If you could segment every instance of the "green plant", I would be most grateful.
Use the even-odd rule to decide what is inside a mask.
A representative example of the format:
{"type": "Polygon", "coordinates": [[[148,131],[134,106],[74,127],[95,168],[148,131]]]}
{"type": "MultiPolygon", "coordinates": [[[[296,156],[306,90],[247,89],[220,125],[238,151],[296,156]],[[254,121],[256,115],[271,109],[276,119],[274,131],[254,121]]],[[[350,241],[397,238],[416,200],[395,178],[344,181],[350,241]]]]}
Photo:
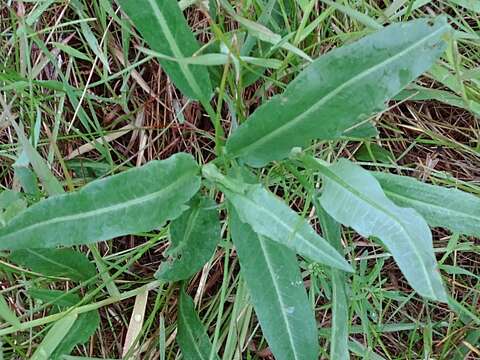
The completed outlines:
{"type": "MultiPolygon", "coordinates": [[[[277,359],[315,359],[318,353],[317,328],[312,308],[303,285],[296,254],[326,266],[334,285],[334,306],[335,328],[332,332],[332,358],[345,358],[347,326],[343,303],[347,301],[345,293],[345,273],[355,270],[345,259],[339,241],[339,224],[350,227],[363,236],[378,238],[390,252],[412,287],[421,295],[429,299],[446,302],[448,297],[436,264],[429,225],[445,227],[459,233],[478,235],[480,231],[480,207],[478,198],[459,191],[423,184],[413,179],[382,173],[370,172],[344,158],[327,164],[303,151],[313,140],[332,140],[374,136],[376,132],[369,119],[372,114],[383,110],[385,103],[432,66],[445,50],[449,27],[444,19],[418,20],[389,26],[354,43],[332,51],[312,62],[288,85],[283,93],[272,98],[260,107],[226,139],[219,114],[209,102],[213,94],[212,81],[204,66],[215,61],[253,61],[231,51],[227,54],[196,54],[201,49],[188,27],[176,2],[148,0],[142,2],[123,0],[119,3],[146,40],[172,80],[185,95],[200,102],[209,115],[215,130],[216,160],[200,167],[191,155],[181,154],[90,183],[77,192],[58,195],[63,190],[39,159],[34,162],[45,188],[52,196],[26,209],[15,217],[5,216],[5,226],[0,229],[0,249],[13,250],[12,261],[19,257],[18,250],[44,254],[42,258],[65,259],[65,254],[49,248],[93,243],[123,235],[163,228],[168,221],[172,244],[168,261],[161,265],[156,275],[160,281],[179,281],[189,279],[210,258],[221,235],[219,210],[225,210],[228,221],[227,240],[231,238],[239,256],[242,272],[264,334],[277,359]],[[296,174],[314,201],[324,236],[319,236],[306,220],[266,188],[247,167],[260,168],[267,166],[272,161],[281,161],[296,174]],[[322,178],[322,189],[317,191],[314,183],[305,180],[297,169],[313,172],[322,178]],[[219,191],[225,195],[226,202],[218,205],[211,198],[219,191]]],[[[179,305],[179,341],[186,358],[218,358],[215,347],[210,343],[188,296],[182,290],[179,305]]],[[[71,329],[77,319],[75,314],[55,324],[47,343],[60,331],[71,329]]],[[[18,135],[23,141],[26,153],[34,154],[21,128],[16,126],[18,135]]],[[[260,29],[252,29],[265,41],[269,37],[260,29]]],[[[13,329],[20,326],[11,320],[13,329]]],[[[247,27],[252,25],[238,17],[247,27]]],[[[275,46],[286,46],[273,40],[275,46]]]]}

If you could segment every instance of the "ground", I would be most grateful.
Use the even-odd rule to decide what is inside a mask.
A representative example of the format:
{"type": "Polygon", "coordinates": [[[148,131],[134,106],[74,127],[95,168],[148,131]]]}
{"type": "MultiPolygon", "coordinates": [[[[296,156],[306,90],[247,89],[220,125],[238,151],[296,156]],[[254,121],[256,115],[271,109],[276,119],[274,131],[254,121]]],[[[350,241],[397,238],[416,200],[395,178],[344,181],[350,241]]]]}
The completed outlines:
{"type": "MultiPolygon", "coordinates": [[[[181,95],[154,58],[141,49],[146,46],[117,6],[116,0],[26,1],[3,0],[0,6],[0,79],[2,103],[0,110],[0,184],[3,189],[24,190],[31,205],[46,194],[32,179],[32,170],[18,161],[21,142],[12,124],[7,121],[9,111],[17,123],[21,124],[66,191],[74,191],[92,180],[183,151],[192,154],[202,164],[215,158],[215,131],[203,107],[181,95]],[[17,167],[23,168],[29,181],[15,176],[17,167]]],[[[372,118],[380,134],[370,141],[317,142],[308,150],[328,160],[341,156],[357,160],[369,168],[407,174],[432,184],[457,187],[476,196],[480,196],[480,9],[476,1],[372,1],[314,2],[310,15],[303,17],[310,1],[278,0],[267,26],[282,37],[292,33],[291,42],[313,58],[368,34],[372,20],[382,25],[427,16],[446,15],[456,32],[445,55],[434,68],[415,82],[432,91],[422,98],[417,92],[403,93],[389,103],[387,109],[372,118]]],[[[358,262],[361,272],[350,277],[350,350],[353,357],[368,351],[385,359],[480,359],[480,239],[434,229],[434,245],[443,277],[458,308],[423,300],[413,293],[393,261],[382,247],[344,228],[343,237],[350,259],[358,262]]],[[[33,295],[30,288],[78,292],[84,299],[80,305],[99,309],[100,324],[96,332],[72,352],[80,357],[121,358],[135,300],[142,299],[141,285],[150,284],[168,246],[168,231],[164,230],[100,242],[97,247],[79,246],[79,250],[105,267],[106,277],[98,275],[82,285],[56,277],[43,276],[11,261],[7,253],[0,253],[0,292],[20,319],[33,325],[24,330],[2,336],[4,358],[29,358],[57,318],[49,316],[63,310],[33,295]],[[122,297],[104,283],[110,278],[122,297]]],[[[217,330],[218,348],[235,356],[236,349],[241,349],[243,359],[273,359],[248,301],[235,252],[222,243],[211,261],[187,283],[187,292],[194,298],[203,323],[212,337],[217,330]],[[232,324],[244,329],[231,344],[226,342],[232,324]]],[[[301,70],[305,60],[279,47],[270,56],[282,61],[281,68],[268,70],[250,84],[240,85],[231,65],[215,67],[224,104],[211,103],[221,116],[223,130],[228,134],[234,123],[241,122],[266,99],[279,92],[301,70]]],[[[176,341],[178,283],[157,285],[149,292],[144,321],[140,331],[138,359],[175,359],[180,354],[176,341]]],[[[220,35],[238,49],[246,30],[222,9],[217,12],[216,31],[212,31],[212,19],[205,2],[181,1],[185,16],[201,44],[213,43],[220,35]]],[[[320,267],[302,260],[305,283],[313,300],[321,338],[322,358],[327,359],[331,316],[329,275],[320,267]]],[[[276,162],[264,170],[265,183],[317,226],[305,189],[288,167],[276,162]]],[[[243,17],[258,22],[266,0],[231,2],[243,17]]]]}

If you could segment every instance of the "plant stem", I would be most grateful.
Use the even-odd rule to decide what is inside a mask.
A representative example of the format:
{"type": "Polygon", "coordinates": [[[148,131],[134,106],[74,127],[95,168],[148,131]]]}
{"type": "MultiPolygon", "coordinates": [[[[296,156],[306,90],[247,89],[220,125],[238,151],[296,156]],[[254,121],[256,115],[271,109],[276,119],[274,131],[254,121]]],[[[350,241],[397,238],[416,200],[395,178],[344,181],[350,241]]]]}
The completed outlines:
{"type": "Polygon", "coordinates": [[[95,303],[89,304],[54,314],[45,317],[22,323],[17,327],[9,327],[0,331],[0,337],[19,331],[26,330],[38,326],[44,325],[58,320],[70,314],[79,314],[84,313],[101,308],[101,307],[125,300],[129,298],[134,297],[143,292],[152,290],[162,286],[164,282],[156,280],[145,285],[132,290],[121,293],[118,297],[110,297],[95,303]]]}

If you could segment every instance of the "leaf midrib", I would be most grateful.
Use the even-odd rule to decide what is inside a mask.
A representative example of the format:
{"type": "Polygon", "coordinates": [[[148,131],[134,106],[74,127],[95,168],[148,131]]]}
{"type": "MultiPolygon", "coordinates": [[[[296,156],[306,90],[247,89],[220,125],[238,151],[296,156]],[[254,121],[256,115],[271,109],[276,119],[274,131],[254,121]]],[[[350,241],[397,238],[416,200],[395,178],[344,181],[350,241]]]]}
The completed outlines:
{"type": "MultiPolygon", "coordinates": [[[[176,58],[186,58],[178,46],[162,13],[155,0],[148,0],[149,5],[152,9],[156,19],[160,27],[165,34],[166,39],[176,58]]],[[[190,86],[197,96],[201,99],[205,97],[200,88],[189,68],[185,63],[179,62],[178,64],[182,72],[189,83],[190,86]]]]}
{"type": "Polygon", "coordinates": [[[250,148],[258,146],[270,140],[270,138],[275,137],[280,132],[286,131],[288,130],[299,122],[306,116],[315,110],[336,95],[346,87],[368,75],[379,68],[390,63],[404,55],[409,51],[414,49],[438,34],[448,27],[447,23],[437,30],[410,46],[384,61],[358,74],[341,84],[332,91],[311,106],[305,111],[291,120],[281,125],[266,135],[244,147],[238,152],[236,156],[239,156],[247,152],[250,148]]]}
{"type": "Polygon", "coordinates": [[[296,345],[293,340],[293,333],[289,322],[286,314],[285,313],[285,304],[281,295],[280,287],[275,276],[273,276],[274,272],[274,268],[273,267],[268,253],[265,248],[264,241],[270,241],[268,240],[262,239],[262,236],[258,236],[259,243],[263,253],[266,265],[271,275],[271,282],[277,295],[274,299],[277,299],[280,309],[281,317],[285,325],[286,330],[288,334],[289,343],[293,353],[295,360],[299,359],[299,356],[297,354],[297,350],[296,345]]]}
{"type": "Polygon", "coordinates": [[[370,206],[379,211],[384,213],[400,226],[400,228],[406,235],[407,240],[410,244],[414,250],[414,252],[421,265],[421,267],[426,278],[432,295],[436,296],[436,292],[435,292],[430,278],[429,273],[423,263],[422,258],[415,245],[415,244],[410,237],[409,233],[403,224],[401,220],[387,209],[380,205],[375,202],[371,202],[368,197],[363,196],[363,194],[352,187],[346,182],[335,174],[333,171],[326,167],[322,166],[322,168],[327,171],[322,171],[322,174],[338,184],[344,188],[365,203],[370,206]]]}
{"type": "MultiPolygon", "coordinates": [[[[301,232],[297,231],[292,231],[292,229],[289,225],[285,223],[278,217],[272,212],[265,208],[260,204],[252,200],[245,195],[241,194],[234,193],[234,196],[237,196],[241,198],[245,201],[250,203],[260,211],[275,220],[285,229],[288,234],[292,236],[292,239],[297,236],[301,238],[301,243],[307,245],[308,248],[313,250],[314,253],[319,253],[324,257],[322,258],[328,259],[330,255],[327,253],[322,251],[322,249],[318,248],[305,238],[301,232]]],[[[285,246],[289,246],[289,243],[280,242],[275,239],[271,239],[285,246]]],[[[339,264],[343,267],[339,267],[339,269],[345,270],[344,264],[339,264]]],[[[339,263],[337,260],[331,258],[330,260],[339,263]]],[[[317,235],[320,241],[323,238],[317,235]]],[[[328,244],[321,244],[325,246],[331,246],[327,243],[328,244]]]]}
{"type": "Polygon", "coordinates": [[[390,195],[390,196],[398,198],[405,199],[411,202],[422,204],[425,206],[429,206],[434,208],[439,209],[443,212],[447,211],[449,214],[453,214],[457,216],[469,218],[473,220],[473,221],[480,222],[480,216],[474,216],[465,212],[461,212],[450,208],[446,208],[436,204],[427,201],[423,201],[417,200],[411,197],[405,196],[398,193],[386,190],[384,190],[385,193],[390,195]]]}
{"type": "Polygon", "coordinates": [[[197,220],[200,213],[201,208],[196,206],[190,214],[187,220],[187,225],[184,233],[181,239],[175,247],[176,248],[172,248],[172,251],[176,251],[174,252],[177,253],[181,250],[187,245],[194,229],[196,221],[197,220]]]}
{"type": "Polygon", "coordinates": [[[43,255],[37,252],[32,249],[24,249],[28,252],[46,261],[47,262],[64,269],[69,272],[66,274],[71,273],[69,274],[73,273],[78,275],[80,279],[84,278],[83,274],[75,268],[74,267],[70,267],[64,264],[56,262],[50,258],[43,255]]]}
{"type": "MultiPolygon", "coordinates": [[[[63,216],[61,216],[36,223],[20,229],[16,231],[0,235],[0,240],[4,237],[11,237],[27,231],[41,227],[56,224],[62,222],[66,222],[78,220],[100,215],[107,213],[111,211],[115,211],[132,206],[137,205],[161,196],[164,193],[169,191],[173,187],[174,187],[185,178],[191,176],[191,172],[179,177],[173,182],[162,189],[156,192],[130,200],[109,206],[81,213],[63,216]]],[[[7,229],[6,227],[1,230],[7,229]]]]}
{"type": "Polygon", "coordinates": [[[180,311],[181,316],[185,324],[185,328],[191,340],[190,344],[191,343],[199,356],[201,360],[208,360],[208,358],[205,358],[198,345],[192,330],[189,322],[185,315],[185,309],[182,310],[184,311],[180,311]]]}

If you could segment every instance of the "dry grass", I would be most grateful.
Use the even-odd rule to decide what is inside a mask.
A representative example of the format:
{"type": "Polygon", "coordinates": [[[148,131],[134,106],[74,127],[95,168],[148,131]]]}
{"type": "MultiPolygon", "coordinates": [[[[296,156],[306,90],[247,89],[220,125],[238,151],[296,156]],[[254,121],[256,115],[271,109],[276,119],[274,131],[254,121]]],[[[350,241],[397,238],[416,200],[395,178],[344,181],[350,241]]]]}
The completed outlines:
{"type": "MultiPolygon", "coordinates": [[[[203,164],[214,158],[214,136],[211,122],[199,104],[189,101],[176,90],[155,58],[144,62],[145,56],[138,50],[141,40],[133,34],[126,49],[125,31],[100,5],[99,1],[85,2],[84,16],[110,65],[110,73],[89,46],[78,23],[71,24],[80,17],[68,0],[55,2],[30,26],[26,36],[19,32],[36,6],[30,2],[3,1],[0,7],[0,76],[4,76],[1,94],[12,106],[12,111],[31,133],[40,118],[38,152],[49,162],[56,177],[64,181],[73,180],[74,187],[79,187],[90,180],[183,151],[193,154],[203,164]],[[58,81],[67,83],[78,90],[80,105],[76,105],[62,93],[48,88],[38,82],[23,86],[18,77],[39,81],[58,81]],[[58,50],[54,43],[62,43],[87,54],[88,60],[74,57],[58,50]],[[131,72],[121,73],[130,64],[137,64],[131,72]],[[48,53],[38,45],[45,45],[48,53]]],[[[406,297],[412,291],[391,259],[385,258],[382,248],[346,231],[344,237],[352,246],[352,254],[359,261],[365,262],[365,275],[352,278],[352,337],[369,346],[386,359],[419,359],[430,348],[435,359],[452,358],[456,348],[466,349],[467,359],[480,359],[478,343],[468,343],[467,335],[478,330],[478,323],[445,307],[406,297]],[[383,328],[377,324],[394,324],[389,328],[383,328]]],[[[478,117],[470,111],[434,100],[408,101],[395,103],[377,119],[381,134],[377,143],[393,154],[395,166],[412,169],[411,174],[423,180],[445,185],[455,185],[480,196],[480,126],[478,117]]],[[[168,244],[165,233],[151,233],[144,236],[129,236],[100,244],[99,250],[121,291],[128,291],[152,279],[168,244]]],[[[188,292],[197,299],[202,319],[212,334],[216,325],[221,327],[222,336],[226,335],[239,283],[235,252],[231,254],[229,268],[224,268],[224,249],[188,284],[188,292]],[[216,313],[221,301],[220,292],[225,286],[227,294],[223,324],[216,324],[216,313]]],[[[162,350],[170,360],[176,358],[179,349],[175,343],[177,284],[162,286],[162,291],[151,291],[145,314],[151,318],[151,326],[144,329],[141,339],[141,359],[158,359],[162,350]],[[166,350],[158,348],[160,317],[165,320],[166,350]]],[[[45,317],[52,309],[35,303],[26,290],[32,283],[50,289],[71,290],[76,284],[33,276],[25,269],[15,268],[3,254],[0,260],[0,288],[17,315],[26,320],[45,317]]],[[[133,297],[100,308],[101,325],[87,344],[74,350],[77,355],[117,359],[121,354],[134,301],[133,297]]],[[[462,42],[458,50],[458,58],[463,68],[478,71],[480,47],[479,31],[480,15],[444,1],[434,1],[412,13],[414,17],[443,12],[455,18],[465,31],[477,32],[477,39],[462,42]]],[[[438,228],[434,234],[438,257],[446,265],[480,274],[480,239],[461,237],[451,250],[452,234],[438,228]]],[[[333,12],[299,47],[317,55],[348,39],[347,33],[364,29],[364,25],[338,12],[333,12]]],[[[225,103],[222,110],[222,124],[227,134],[234,118],[241,120],[258,106],[262,97],[270,96],[281,88],[261,79],[241,91],[235,112],[225,103]]],[[[3,188],[20,189],[13,167],[19,146],[13,128],[0,122],[0,183],[3,188]]],[[[479,279],[465,274],[450,274],[446,278],[454,298],[478,317],[480,310],[479,279]]],[[[290,199],[295,208],[308,214],[311,209],[300,184],[279,164],[268,170],[276,190],[290,199]],[[277,181],[279,176],[291,180],[277,181]]],[[[45,333],[45,327],[37,327],[28,332],[20,332],[2,338],[6,358],[28,358],[45,333]]],[[[306,264],[306,286],[315,286],[316,314],[319,326],[326,329],[332,324],[325,273],[311,272],[306,264]]],[[[256,359],[273,359],[255,321],[252,317],[244,353],[256,359]]],[[[212,39],[208,17],[203,9],[193,6],[186,11],[189,23],[204,44],[212,39]]],[[[361,143],[320,146],[318,151],[354,157],[361,143]]],[[[480,102],[479,76],[473,76],[465,81],[465,96],[480,102]]],[[[374,17],[391,2],[371,2],[361,9],[374,17]]],[[[222,14],[220,25],[225,33],[239,28],[236,23],[222,14]]],[[[431,79],[425,79],[426,84],[449,92],[453,90],[431,79]]],[[[103,289],[88,301],[95,303],[110,295],[103,289]]],[[[315,20],[325,7],[319,3],[310,21],[315,20]]],[[[300,13],[298,8],[292,16],[292,26],[297,26],[300,13]]],[[[246,12],[255,20],[258,8],[251,6],[246,12]]],[[[266,79],[285,80],[276,73],[266,73],[266,79]]],[[[288,68],[297,72],[296,64],[292,62],[288,68]]],[[[82,288],[83,295],[93,290],[82,288]]],[[[233,84],[234,73],[228,80],[233,84]]],[[[30,202],[38,200],[33,194],[30,202]]]]}

